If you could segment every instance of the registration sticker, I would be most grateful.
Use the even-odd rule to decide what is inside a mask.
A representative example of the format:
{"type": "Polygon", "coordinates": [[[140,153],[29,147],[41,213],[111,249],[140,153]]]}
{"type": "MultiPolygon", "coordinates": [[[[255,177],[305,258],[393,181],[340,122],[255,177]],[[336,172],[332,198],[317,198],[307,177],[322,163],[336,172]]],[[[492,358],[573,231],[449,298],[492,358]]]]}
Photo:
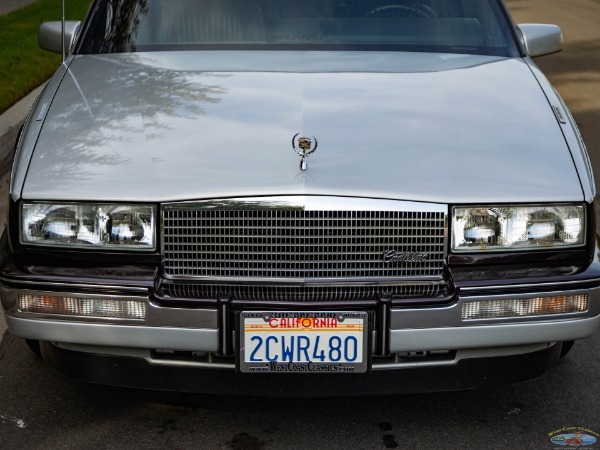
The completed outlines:
{"type": "Polygon", "coordinates": [[[368,323],[368,312],[240,312],[239,357],[239,368],[241,372],[252,373],[266,372],[285,373],[362,373],[367,371],[368,365],[367,339],[368,323]]]}

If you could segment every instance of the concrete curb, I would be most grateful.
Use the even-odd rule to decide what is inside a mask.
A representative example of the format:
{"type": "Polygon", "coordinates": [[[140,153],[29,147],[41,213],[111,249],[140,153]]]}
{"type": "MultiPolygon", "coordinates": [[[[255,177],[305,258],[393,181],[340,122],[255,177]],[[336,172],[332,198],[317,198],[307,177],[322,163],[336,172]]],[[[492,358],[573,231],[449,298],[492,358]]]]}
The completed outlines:
{"type": "Polygon", "coordinates": [[[38,87],[6,111],[0,117],[0,173],[4,173],[10,165],[14,148],[18,133],[26,118],[28,112],[37,97],[45,84],[38,87]]]}

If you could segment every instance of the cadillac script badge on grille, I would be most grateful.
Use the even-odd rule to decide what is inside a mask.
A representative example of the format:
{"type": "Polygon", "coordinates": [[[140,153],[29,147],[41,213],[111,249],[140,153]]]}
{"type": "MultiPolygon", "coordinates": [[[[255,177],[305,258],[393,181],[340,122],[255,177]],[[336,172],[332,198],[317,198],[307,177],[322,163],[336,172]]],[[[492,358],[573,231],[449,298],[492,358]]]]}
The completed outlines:
{"type": "Polygon", "coordinates": [[[383,260],[385,263],[396,262],[422,262],[428,259],[428,254],[420,252],[399,252],[396,250],[391,249],[383,252],[383,260]]]}
{"type": "Polygon", "coordinates": [[[317,140],[313,135],[311,138],[307,137],[301,137],[299,132],[293,138],[292,143],[293,149],[301,156],[300,169],[304,172],[307,168],[306,158],[311,154],[316,151],[318,144],[317,140]]]}

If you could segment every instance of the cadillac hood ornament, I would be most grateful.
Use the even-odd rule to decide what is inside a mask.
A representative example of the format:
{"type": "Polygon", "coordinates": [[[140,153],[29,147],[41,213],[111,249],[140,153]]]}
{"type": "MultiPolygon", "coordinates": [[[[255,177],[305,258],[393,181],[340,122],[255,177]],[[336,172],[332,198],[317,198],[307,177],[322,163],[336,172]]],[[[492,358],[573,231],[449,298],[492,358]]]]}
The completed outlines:
{"type": "Polygon", "coordinates": [[[307,168],[306,158],[311,154],[316,151],[318,144],[317,140],[314,136],[310,137],[301,137],[299,132],[292,138],[292,145],[294,150],[301,156],[300,169],[304,172],[307,168]]]}

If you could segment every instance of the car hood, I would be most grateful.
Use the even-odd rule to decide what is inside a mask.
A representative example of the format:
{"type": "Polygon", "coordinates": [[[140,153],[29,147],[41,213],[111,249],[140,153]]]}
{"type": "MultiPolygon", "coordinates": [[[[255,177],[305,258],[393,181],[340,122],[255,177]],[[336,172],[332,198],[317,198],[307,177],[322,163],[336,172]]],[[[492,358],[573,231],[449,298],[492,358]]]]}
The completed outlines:
{"type": "Polygon", "coordinates": [[[558,122],[529,67],[523,60],[481,56],[415,53],[372,52],[163,52],[75,57],[49,107],[23,186],[22,198],[39,200],[168,201],[266,195],[318,195],[357,196],[446,203],[575,201],[584,199],[581,186],[558,122]],[[307,157],[307,171],[299,170],[300,157],[292,146],[295,135],[318,142],[317,150],[307,157]]]}

